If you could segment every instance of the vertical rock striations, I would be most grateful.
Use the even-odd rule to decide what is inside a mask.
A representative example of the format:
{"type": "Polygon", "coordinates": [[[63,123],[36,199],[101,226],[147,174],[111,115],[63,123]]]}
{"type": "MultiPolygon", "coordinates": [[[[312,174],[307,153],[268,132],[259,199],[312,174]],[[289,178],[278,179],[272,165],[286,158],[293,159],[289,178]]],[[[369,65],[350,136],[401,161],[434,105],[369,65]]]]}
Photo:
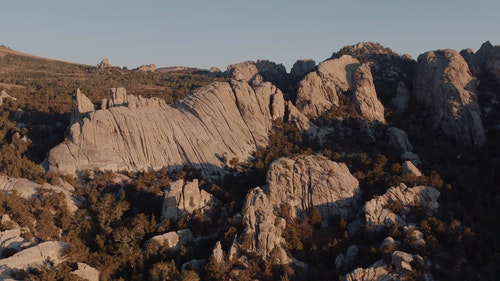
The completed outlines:
{"type": "Polygon", "coordinates": [[[470,72],[467,64],[461,55],[453,50],[447,49],[445,50],[433,51],[425,53],[419,56],[414,85],[414,96],[427,107],[431,114],[436,128],[440,128],[443,133],[453,138],[462,143],[466,144],[483,145],[486,141],[486,136],[480,116],[481,112],[477,101],[475,81],[470,72]]]}

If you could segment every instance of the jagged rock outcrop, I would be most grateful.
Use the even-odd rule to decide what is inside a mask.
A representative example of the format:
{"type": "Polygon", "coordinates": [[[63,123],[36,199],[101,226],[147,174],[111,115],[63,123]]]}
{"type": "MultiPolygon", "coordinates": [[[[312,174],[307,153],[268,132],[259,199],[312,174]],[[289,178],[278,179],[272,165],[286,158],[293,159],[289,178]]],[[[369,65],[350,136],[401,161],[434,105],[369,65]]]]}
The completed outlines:
{"type": "Polygon", "coordinates": [[[396,95],[392,100],[391,99],[390,105],[394,108],[395,112],[400,114],[402,113],[408,108],[410,101],[411,94],[410,91],[406,85],[403,81],[401,81],[397,84],[396,95]]]}
{"type": "Polygon", "coordinates": [[[285,67],[281,64],[277,64],[273,62],[266,60],[258,60],[256,61],[247,61],[230,65],[227,68],[227,76],[238,81],[243,81],[251,83],[255,85],[262,83],[265,78],[266,81],[270,81],[276,78],[282,77],[287,74],[285,67]]]}
{"type": "Polygon", "coordinates": [[[500,83],[500,46],[495,46],[489,55],[489,56],[485,64],[485,69],[493,75],[498,83],[500,83]]]}
{"type": "Polygon", "coordinates": [[[267,259],[273,251],[275,260],[271,262],[283,264],[291,261],[284,250],[282,233],[286,226],[286,220],[279,216],[278,210],[288,205],[291,217],[303,216],[314,207],[320,212],[322,224],[326,225],[329,219],[338,216],[347,219],[351,219],[356,215],[360,193],[358,181],[350,173],[346,165],[331,161],[322,156],[310,155],[308,156],[299,156],[295,159],[281,158],[272,163],[267,174],[266,185],[262,188],[258,187],[252,190],[247,197],[243,210],[243,224],[245,229],[236,243],[238,247],[258,254],[267,259]]]}
{"type": "Polygon", "coordinates": [[[138,98],[131,95],[120,95],[120,91],[116,90],[112,100],[113,107],[87,112],[72,122],[66,142],[60,144],[50,151],[43,165],[49,170],[64,173],[74,173],[79,170],[98,168],[112,170],[140,170],[159,169],[165,166],[170,169],[180,168],[187,164],[200,169],[206,175],[212,174],[219,175],[227,160],[235,158],[241,161],[248,160],[256,149],[267,145],[269,132],[275,119],[283,118],[284,111],[282,92],[270,83],[262,83],[253,87],[245,82],[232,81],[231,83],[225,82],[214,83],[199,90],[173,106],[168,106],[163,100],[138,98]]]}
{"type": "Polygon", "coordinates": [[[187,182],[181,179],[170,183],[168,188],[166,189],[162,208],[162,219],[171,219],[175,221],[180,218],[192,213],[196,210],[201,210],[205,217],[208,217],[215,206],[218,200],[206,191],[199,188],[197,179],[187,182]]]}
{"type": "Polygon", "coordinates": [[[488,40],[487,42],[483,43],[476,53],[470,49],[463,49],[460,53],[467,63],[471,72],[476,76],[480,75],[483,68],[488,58],[494,47],[488,40]]]}
{"type": "Polygon", "coordinates": [[[380,232],[383,228],[391,226],[396,223],[401,226],[405,226],[407,222],[405,218],[407,213],[411,211],[409,207],[416,207],[420,208],[429,214],[435,213],[440,205],[437,202],[440,192],[432,186],[417,186],[409,189],[405,184],[401,184],[397,187],[391,187],[381,196],[376,197],[365,203],[364,207],[366,228],[369,232],[380,232]]]}
{"type": "Polygon", "coordinates": [[[373,122],[376,121],[383,123],[385,123],[384,111],[384,107],[377,97],[374,84],[372,75],[370,69],[369,64],[362,63],[356,70],[354,77],[353,93],[352,96],[356,105],[357,109],[360,114],[365,120],[373,122]]]}
{"type": "Polygon", "coordinates": [[[293,76],[301,76],[306,74],[313,70],[316,66],[316,62],[314,60],[310,59],[300,59],[302,60],[297,60],[292,67],[290,74],[293,76]]]}
{"type": "Polygon", "coordinates": [[[160,235],[153,236],[149,241],[149,242],[153,241],[157,242],[161,246],[167,246],[169,250],[178,251],[182,245],[183,246],[190,242],[194,239],[193,235],[190,229],[182,229],[184,230],[173,231],[160,235]]]}
{"type": "Polygon", "coordinates": [[[481,111],[477,101],[475,81],[470,72],[467,64],[461,55],[454,50],[446,49],[445,50],[433,51],[425,53],[419,56],[416,74],[414,82],[414,96],[427,107],[431,114],[435,128],[439,128],[445,134],[465,144],[483,145],[486,141],[486,136],[481,118],[481,111]]]}
{"type": "Polygon", "coordinates": [[[404,161],[402,165],[403,174],[412,174],[418,177],[422,176],[422,174],[418,168],[411,161],[407,160],[408,161],[404,161]]]}
{"type": "Polygon", "coordinates": [[[319,64],[317,70],[306,75],[300,82],[298,88],[296,104],[297,108],[310,117],[318,117],[333,107],[339,105],[339,95],[346,93],[353,83],[354,74],[359,65],[359,61],[349,56],[342,56],[340,58],[326,61],[319,64]]]}
{"type": "Polygon", "coordinates": [[[390,271],[383,267],[370,267],[368,268],[358,268],[349,273],[344,276],[343,281],[375,281],[373,280],[380,281],[391,281],[395,280],[394,276],[388,272],[390,271]]]}
{"type": "Polygon", "coordinates": [[[416,62],[410,55],[404,55],[400,56],[389,48],[385,47],[378,43],[370,42],[361,42],[357,44],[344,47],[337,52],[331,55],[331,59],[335,58],[339,58],[344,55],[349,55],[363,63],[370,63],[370,67],[378,97],[384,104],[387,103],[396,96],[397,84],[402,81],[408,86],[412,84],[416,62]]]}
{"type": "Polygon", "coordinates": [[[346,165],[342,163],[333,162],[322,156],[314,155],[307,156],[299,156],[295,159],[283,158],[278,159],[270,165],[267,176],[266,185],[262,188],[268,196],[271,204],[277,207],[283,204],[288,204],[291,208],[293,217],[302,215],[315,205],[322,217],[322,222],[325,226],[329,219],[337,215],[348,220],[353,218],[359,205],[358,202],[360,194],[359,183],[357,179],[350,173],[346,165]]]}
{"type": "Polygon", "coordinates": [[[377,121],[385,123],[383,106],[377,98],[369,65],[361,64],[358,60],[346,55],[336,59],[329,60],[319,64],[317,70],[306,75],[303,80],[299,83],[296,104],[299,110],[310,117],[318,117],[334,107],[339,105],[339,95],[343,95],[350,91],[352,99],[356,106],[359,113],[368,121],[377,121]]]}
{"type": "Polygon", "coordinates": [[[113,67],[113,66],[110,62],[108,58],[103,58],[100,63],[95,66],[99,69],[104,69],[113,67]]]}
{"type": "Polygon", "coordinates": [[[81,278],[82,278],[89,281],[99,281],[100,279],[100,272],[96,269],[84,263],[77,263],[77,269],[71,272],[74,274],[81,278]]]}
{"type": "Polygon", "coordinates": [[[278,218],[274,213],[274,207],[268,197],[261,188],[257,187],[251,191],[245,202],[243,210],[243,224],[245,228],[242,237],[240,247],[257,254],[266,260],[271,254],[275,250],[277,259],[272,262],[278,264],[285,264],[291,261],[283,248],[285,241],[282,235],[282,231],[286,226],[286,221],[282,218],[278,218]]]}
{"type": "Polygon", "coordinates": [[[14,191],[23,198],[28,199],[37,194],[38,194],[40,189],[50,190],[57,193],[61,192],[65,195],[66,199],[66,203],[69,211],[73,213],[78,209],[77,204],[77,199],[74,194],[75,190],[73,186],[66,182],[59,180],[59,185],[52,185],[47,183],[41,184],[36,183],[23,178],[13,178],[2,175],[0,175],[0,191],[7,192],[12,192],[14,191]]]}
{"type": "Polygon", "coordinates": [[[150,64],[146,65],[141,65],[137,70],[141,72],[154,72],[158,69],[157,68],[155,64],[150,64]]]}
{"type": "MultiPolygon", "coordinates": [[[[5,251],[13,251],[18,252],[26,248],[34,246],[35,242],[28,239],[23,238],[21,229],[17,228],[13,229],[5,230],[0,232],[0,257],[2,257],[5,251]]],[[[3,218],[2,223],[3,225],[3,218]]]]}

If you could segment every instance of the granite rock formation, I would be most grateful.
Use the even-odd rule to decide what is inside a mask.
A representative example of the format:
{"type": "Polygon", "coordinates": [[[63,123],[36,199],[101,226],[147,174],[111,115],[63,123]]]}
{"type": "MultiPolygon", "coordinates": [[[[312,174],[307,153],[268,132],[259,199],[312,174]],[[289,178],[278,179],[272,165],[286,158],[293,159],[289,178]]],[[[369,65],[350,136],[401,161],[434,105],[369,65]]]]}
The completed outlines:
{"type": "Polygon", "coordinates": [[[467,63],[471,72],[476,76],[480,75],[483,68],[488,58],[494,47],[489,41],[487,41],[481,45],[477,52],[474,53],[474,51],[470,49],[463,49],[460,53],[467,63]]]}
{"type": "Polygon", "coordinates": [[[366,229],[370,232],[379,232],[385,228],[397,224],[404,227],[407,223],[405,219],[405,213],[411,211],[407,208],[416,207],[420,208],[429,214],[436,212],[439,206],[437,202],[440,192],[433,187],[427,186],[418,186],[410,188],[403,184],[398,185],[400,186],[390,188],[381,196],[376,197],[364,204],[366,229]]]}
{"type": "Polygon", "coordinates": [[[368,121],[377,121],[385,124],[383,105],[378,100],[369,66],[364,64],[360,64],[358,60],[346,55],[336,59],[329,60],[319,64],[317,70],[306,75],[298,87],[296,106],[306,115],[313,118],[320,116],[334,107],[339,106],[339,95],[344,95],[351,91],[351,98],[355,104],[360,115],[368,121]]]}
{"type": "Polygon", "coordinates": [[[497,82],[500,83],[500,46],[495,46],[491,52],[486,62],[485,63],[485,69],[494,76],[497,82]]]}
{"type": "Polygon", "coordinates": [[[303,59],[296,61],[292,67],[290,74],[293,76],[302,76],[308,73],[313,70],[316,66],[316,62],[314,60],[310,59],[303,59]]]}
{"type": "Polygon", "coordinates": [[[470,72],[467,64],[461,55],[454,50],[446,49],[445,50],[433,51],[425,53],[419,56],[414,85],[414,94],[417,99],[424,104],[431,114],[435,128],[439,128],[444,134],[451,137],[464,144],[481,145],[486,142],[486,136],[481,118],[481,111],[477,101],[475,81],[470,72]]]}
{"type": "Polygon", "coordinates": [[[112,170],[141,170],[158,169],[166,166],[170,169],[180,168],[186,164],[202,169],[205,174],[219,174],[227,161],[234,158],[244,161],[251,158],[251,153],[259,147],[266,147],[268,140],[268,134],[272,126],[272,121],[283,117],[285,104],[281,91],[268,82],[251,87],[247,82],[234,81],[230,82],[220,82],[204,87],[171,107],[159,99],[146,99],[127,94],[123,89],[114,89],[109,101],[101,103],[107,105],[106,109],[92,110],[93,106],[85,96],[77,91],[77,105],[73,113],[67,141],[58,145],[50,151],[43,165],[49,170],[71,174],[81,170],[98,168],[112,170]]]}
{"type": "Polygon", "coordinates": [[[197,210],[200,210],[207,218],[213,208],[217,203],[217,199],[205,191],[199,188],[197,179],[187,182],[181,179],[174,182],[171,182],[165,192],[164,200],[162,210],[162,219],[171,219],[175,221],[180,218],[192,213],[197,210]]]}

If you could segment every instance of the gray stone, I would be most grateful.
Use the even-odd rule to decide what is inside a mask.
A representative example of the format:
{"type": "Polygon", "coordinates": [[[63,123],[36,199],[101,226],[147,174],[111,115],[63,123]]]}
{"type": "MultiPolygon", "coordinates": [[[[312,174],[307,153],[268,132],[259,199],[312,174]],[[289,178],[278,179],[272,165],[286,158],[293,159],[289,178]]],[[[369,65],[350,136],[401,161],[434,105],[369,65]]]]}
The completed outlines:
{"type": "Polygon", "coordinates": [[[413,164],[413,162],[406,160],[408,161],[404,161],[402,165],[403,174],[412,174],[418,177],[422,176],[422,174],[418,168],[413,164]]]}
{"type": "Polygon", "coordinates": [[[493,50],[491,52],[485,64],[485,69],[495,77],[497,82],[500,83],[500,46],[495,46],[493,50]]]}
{"type": "Polygon", "coordinates": [[[378,121],[376,122],[385,123],[384,111],[384,107],[378,99],[373,80],[369,64],[363,62],[356,70],[354,77],[353,93],[352,95],[358,111],[363,118],[368,121],[373,122],[378,121]]]}
{"type": "Polygon", "coordinates": [[[306,74],[313,70],[316,66],[316,62],[314,60],[310,59],[303,59],[296,61],[292,67],[290,74],[293,76],[301,76],[306,74]]]}
{"type": "Polygon", "coordinates": [[[395,112],[400,114],[402,113],[408,108],[410,101],[411,94],[405,83],[402,81],[400,81],[397,86],[396,95],[396,97],[395,97],[391,100],[390,105],[394,108],[395,112]]]}
{"type": "Polygon", "coordinates": [[[412,266],[409,264],[413,261],[413,257],[412,255],[405,252],[400,251],[396,251],[392,253],[392,263],[398,271],[405,270],[412,271],[412,266]]]}
{"type": "Polygon", "coordinates": [[[431,114],[434,125],[434,128],[438,128],[446,135],[451,137],[464,144],[481,145],[486,142],[486,136],[481,118],[481,111],[477,99],[476,80],[472,77],[467,64],[461,55],[454,50],[447,49],[443,50],[435,51],[425,53],[419,56],[414,83],[414,94],[417,99],[424,104],[431,114]]]}
{"type": "Polygon", "coordinates": [[[401,149],[403,151],[413,151],[413,147],[405,131],[398,128],[393,127],[389,127],[391,128],[388,128],[388,141],[391,146],[401,149]]]}

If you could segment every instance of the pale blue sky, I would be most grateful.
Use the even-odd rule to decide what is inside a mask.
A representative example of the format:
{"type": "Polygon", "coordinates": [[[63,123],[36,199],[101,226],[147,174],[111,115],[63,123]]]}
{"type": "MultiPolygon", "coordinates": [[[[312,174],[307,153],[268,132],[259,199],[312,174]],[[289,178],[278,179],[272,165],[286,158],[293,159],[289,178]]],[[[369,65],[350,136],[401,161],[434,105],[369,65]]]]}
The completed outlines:
{"type": "Polygon", "coordinates": [[[207,68],[217,66],[224,70],[228,64],[248,60],[267,59],[283,64],[289,69],[297,59],[310,58],[320,62],[342,47],[364,41],[378,42],[400,54],[409,53],[415,57],[423,52],[443,48],[461,49],[468,48],[475,50],[488,39],[493,44],[500,44],[500,0],[465,1],[461,0],[449,1],[431,0],[367,1],[335,1],[255,0],[251,1],[225,0],[130,1],[88,0],[0,0],[0,43],[17,50],[45,57],[94,65],[106,56],[113,65],[132,68],[144,64],[154,63],[159,67],[180,65],[207,68]]]}

